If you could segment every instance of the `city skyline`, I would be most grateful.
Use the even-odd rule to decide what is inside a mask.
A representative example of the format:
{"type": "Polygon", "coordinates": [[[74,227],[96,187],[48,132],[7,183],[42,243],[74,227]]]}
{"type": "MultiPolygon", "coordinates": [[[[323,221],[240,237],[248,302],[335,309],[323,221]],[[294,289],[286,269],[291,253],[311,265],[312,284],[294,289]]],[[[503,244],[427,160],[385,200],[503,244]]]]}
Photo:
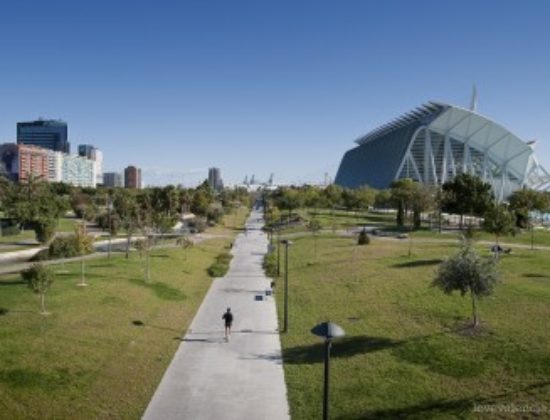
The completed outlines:
{"type": "Polygon", "coordinates": [[[394,117],[432,99],[468,108],[473,83],[478,89],[478,113],[500,122],[525,141],[537,139],[536,156],[545,167],[550,169],[550,59],[545,52],[549,34],[550,5],[546,2],[470,1],[444,5],[435,1],[345,2],[320,1],[280,2],[163,2],[127,8],[125,2],[98,2],[88,5],[65,1],[44,2],[31,1],[5,5],[0,20],[0,53],[5,63],[0,71],[0,90],[3,104],[0,116],[0,142],[16,141],[16,123],[44,118],[67,121],[70,144],[91,144],[104,152],[104,172],[121,171],[130,164],[142,168],[144,184],[197,183],[205,179],[209,167],[220,167],[228,184],[241,183],[246,175],[266,181],[273,172],[275,183],[323,183],[326,171],[333,179],[344,152],[354,146],[354,140],[394,117]]]}

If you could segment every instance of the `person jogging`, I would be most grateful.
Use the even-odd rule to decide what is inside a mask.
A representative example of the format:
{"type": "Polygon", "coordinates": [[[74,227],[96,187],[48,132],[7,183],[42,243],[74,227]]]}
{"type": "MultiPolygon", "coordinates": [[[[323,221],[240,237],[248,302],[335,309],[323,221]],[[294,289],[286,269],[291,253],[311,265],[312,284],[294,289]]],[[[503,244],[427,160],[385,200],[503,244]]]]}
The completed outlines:
{"type": "Polygon", "coordinates": [[[229,337],[231,333],[231,327],[233,320],[233,315],[231,312],[231,308],[228,307],[226,312],[222,315],[222,319],[224,320],[225,324],[225,337],[226,341],[229,341],[229,337]]]}

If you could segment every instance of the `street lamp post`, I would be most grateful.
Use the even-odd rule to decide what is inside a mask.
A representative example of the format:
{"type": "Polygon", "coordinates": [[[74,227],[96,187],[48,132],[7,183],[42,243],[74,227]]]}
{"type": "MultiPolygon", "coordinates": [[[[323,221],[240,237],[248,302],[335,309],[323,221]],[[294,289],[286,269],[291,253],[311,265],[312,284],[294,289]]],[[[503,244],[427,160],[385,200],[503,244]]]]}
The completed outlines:
{"type": "Polygon", "coordinates": [[[288,332],[288,270],[289,272],[288,265],[288,247],[293,244],[289,239],[285,239],[280,241],[285,247],[285,268],[284,291],[284,323],[283,321],[284,333],[288,332]]]}
{"type": "Polygon", "coordinates": [[[277,267],[277,277],[281,276],[280,275],[280,247],[279,232],[279,228],[277,228],[277,267]]]}
{"type": "Polygon", "coordinates": [[[112,227],[112,222],[111,215],[112,207],[111,196],[109,195],[107,199],[108,219],[108,235],[109,233],[108,242],[108,258],[111,258],[111,247],[112,227]]]}
{"type": "Polygon", "coordinates": [[[328,420],[329,416],[329,385],[330,351],[333,338],[343,337],[345,334],[344,330],[336,324],[327,321],[313,327],[311,331],[314,335],[322,337],[325,339],[324,368],[324,383],[323,406],[323,420],[328,420]]]}

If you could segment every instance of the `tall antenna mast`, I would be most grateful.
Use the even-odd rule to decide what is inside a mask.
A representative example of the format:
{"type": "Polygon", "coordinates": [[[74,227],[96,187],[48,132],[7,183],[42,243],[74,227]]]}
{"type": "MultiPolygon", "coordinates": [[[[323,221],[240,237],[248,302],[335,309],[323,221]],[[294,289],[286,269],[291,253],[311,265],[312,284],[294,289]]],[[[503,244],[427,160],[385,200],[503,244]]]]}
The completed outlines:
{"type": "Polygon", "coordinates": [[[477,110],[477,91],[475,83],[473,84],[472,95],[470,105],[470,110],[474,112],[478,111],[477,110]]]}

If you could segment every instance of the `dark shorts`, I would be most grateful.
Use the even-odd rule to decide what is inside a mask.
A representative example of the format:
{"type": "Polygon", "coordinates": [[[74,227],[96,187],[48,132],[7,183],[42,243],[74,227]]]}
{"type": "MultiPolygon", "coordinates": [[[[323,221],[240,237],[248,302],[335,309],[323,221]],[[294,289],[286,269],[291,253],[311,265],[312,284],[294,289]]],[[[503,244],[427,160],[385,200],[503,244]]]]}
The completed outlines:
{"type": "Polygon", "coordinates": [[[225,327],[231,327],[232,323],[230,322],[226,322],[225,325],[225,327]]]}

